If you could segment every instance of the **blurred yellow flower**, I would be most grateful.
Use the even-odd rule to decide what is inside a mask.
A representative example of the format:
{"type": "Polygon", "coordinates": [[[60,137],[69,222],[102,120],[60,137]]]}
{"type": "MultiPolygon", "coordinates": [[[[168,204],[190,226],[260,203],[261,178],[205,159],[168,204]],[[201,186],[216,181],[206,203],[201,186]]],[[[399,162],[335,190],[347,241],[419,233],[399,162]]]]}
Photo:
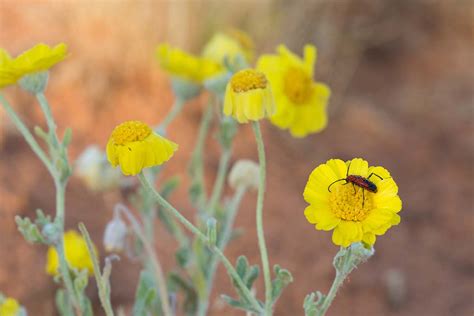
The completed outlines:
{"type": "Polygon", "coordinates": [[[162,164],[171,158],[179,146],[175,143],[168,140],[152,131],[151,127],[140,121],[128,121],[116,126],[111,135],[107,144],[107,157],[109,162],[115,167],[119,165],[124,175],[135,175],[141,172],[143,168],[146,168],[162,164]]]}
{"type": "Polygon", "coordinates": [[[257,62],[257,69],[265,73],[273,88],[275,97],[276,107],[276,113],[270,119],[273,124],[283,129],[289,129],[290,133],[295,137],[304,137],[309,134],[317,132],[325,128],[327,121],[326,107],[330,94],[330,89],[324,84],[313,81],[313,70],[316,59],[316,48],[311,45],[306,45],[304,49],[304,58],[302,59],[290,51],[284,45],[280,45],[277,49],[278,55],[262,55],[257,62]]]}
{"type": "Polygon", "coordinates": [[[400,220],[398,213],[402,207],[402,202],[398,195],[398,187],[386,169],[379,166],[369,167],[367,161],[356,158],[346,162],[339,159],[332,159],[314,169],[310,176],[304,191],[304,198],[310,204],[304,211],[307,220],[319,230],[333,230],[332,239],[335,244],[346,247],[355,242],[361,241],[369,245],[374,245],[377,235],[383,235],[393,225],[399,224],[400,220]],[[357,176],[368,185],[368,189],[346,181],[346,176],[357,176]]]}
{"type": "Polygon", "coordinates": [[[258,71],[251,69],[245,69],[234,74],[228,83],[226,89],[224,101],[224,114],[235,118],[240,123],[246,123],[249,121],[257,121],[274,113],[275,109],[273,98],[270,86],[264,74],[258,71]]]}
{"type": "Polygon", "coordinates": [[[24,52],[15,58],[13,60],[5,50],[0,49],[0,88],[9,85],[14,84],[23,76],[47,70],[51,67],[65,58],[67,53],[67,46],[63,43],[51,47],[45,44],[39,44],[24,52]]]}
{"type": "MultiPolygon", "coordinates": [[[[82,236],[73,230],[69,230],[64,235],[64,242],[65,254],[66,260],[71,267],[80,270],[86,269],[90,275],[94,274],[93,273],[93,265],[92,260],[88,253],[86,241],[82,237],[82,236]]],[[[47,258],[46,271],[49,274],[54,276],[59,274],[59,260],[57,252],[54,247],[49,247],[47,254],[47,258]]]]}
{"type": "Polygon", "coordinates": [[[0,316],[17,316],[20,311],[20,306],[18,302],[15,299],[11,298],[6,298],[0,306],[0,316]]]}
{"type": "Polygon", "coordinates": [[[223,67],[218,63],[208,58],[200,57],[187,53],[177,48],[172,47],[168,44],[160,44],[157,48],[156,55],[161,67],[172,76],[182,79],[188,80],[196,84],[200,84],[205,80],[223,72],[223,67]]]}
{"type": "Polygon", "coordinates": [[[230,62],[233,62],[238,55],[241,55],[248,64],[253,60],[254,46],[252,40],[246,33],[236,29],[232,29],[225,32],[218,32],[210,39],[203,49],[202,56],[210,59],[220,64],[224,63],[225,58],[228,58],[230,62]]]}

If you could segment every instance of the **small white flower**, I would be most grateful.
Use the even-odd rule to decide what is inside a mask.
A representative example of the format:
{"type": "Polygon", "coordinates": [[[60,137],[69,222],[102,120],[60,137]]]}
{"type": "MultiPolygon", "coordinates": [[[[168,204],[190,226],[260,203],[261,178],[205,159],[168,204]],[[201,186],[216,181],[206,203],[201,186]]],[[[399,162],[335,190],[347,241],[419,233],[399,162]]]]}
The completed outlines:
{"type": "Polygon", "coordinates": [[[75,174],[83,180],[87,187],[94,191],[101,191],[111,189],[119,186],[121,177],[120,170],[113,168],[108,164],[105,152],[102,151],[98,146],[92,145],[87,148],[79,157],[76,163],[75,174]]]}
{"type": "Polygon", "coordinates": [[[105,250],[109,252],[119,252],[123,251],[126,245],[126,239],[128,231],[126,225],[117,212],[111,221],[107,225],[104,232],[103,242],[105,250]]]}
{"type": "Polygon", "coordinates": [[[233,189],[237,189],[238,187],[242,187],[255,190],[258,188],[259,182],[259,166],[255,161],[243,159],[236,162],[232,168],[230,172],[229,179],[229,184],[233,189]]]}

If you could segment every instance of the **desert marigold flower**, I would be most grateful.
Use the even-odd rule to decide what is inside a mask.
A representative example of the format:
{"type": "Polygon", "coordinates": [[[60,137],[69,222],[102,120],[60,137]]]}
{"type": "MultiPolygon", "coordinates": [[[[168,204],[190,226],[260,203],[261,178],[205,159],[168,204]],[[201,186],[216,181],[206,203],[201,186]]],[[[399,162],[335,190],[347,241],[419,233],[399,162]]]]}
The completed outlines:
{"type": "Polygon", "coordinates": [[[185,52],[177,48],[172,47],[168,44],[160,44],[156,50],[156,56],[160,64],[161,68],[168,72],[171,76],[191,81],[196,84],[200,84],[205,80],[223,72],[223,67],[218,63],[213,60],[208,58],[195,56],[185,52]]]}
{"type": "Polygon", "coordinates": [[[399,224],[401,217],[397,214],[401,209],[402,203],[398,195],[398,187],[388,171],[384,167],[374,166],[369,167],[367,161],[356,158],[346,162],[339,159],[332,159],[314,169],[310,176],[304,191],[304,198],[310,204],[304,211],[307,220],[319,230],[333,230],[332,240],[337,245],[346,247],[355,242],[361,241],[369,245],[374,245],[377,235],[383,235],[391,226],[399,224]],[[344,180],[350,175],[357,177],[366,188],[344,180]]]}
{"type": "Polygon", "coordinates": [[[0,48],[0,88],[9,85],[14,84],[24,76],[47,70],[57,63],[61,61],[66,57],[67,51],[67,46],[63,43],[51,47],[45,44],[39,44],[24,52],[15,58],[11,58],[9,54],[4,50],[0,48]]]}
{"type": "Polygon", "coordinates": [[[245,69],[234,74],[227,85],[224,100],[224,114],[235,118],[240,123],[246,123],[249,121],[257,121],[274,113],[275,109],[272,93],[270,86],[265,75],[261,72],[251,69],[245,69]]]}
{"type": "Polygon", "coordinates": [[[140,121],[127,121],[117,126],[113,131],[107,144],[107,157],[109,162],[115,167],[119,164],[123,174],[128,175],[135,175],[141,172],[143,168],[146,168],[162,164],[171,158],[179,146],[175,143],[168,140],[152,131],[151,127],[140,121]]]}
{"type": "Polygon", "coordinates": [[[0,316],[18,316],[21,308],[19,303],[15,299],[8,297],[10,298],[5,298],[0,304],[0,316]]]}
{"type": "MultiPolygon", "coordinates": [[[[64,240],[65,256],[66,260],[71,267],[80,270],[86,269],[90,275],[94,274],[93,273],[93,265],[91,257],[89,255],[86,242],[79,233],[73,230],[71,230],[64,233],[64,240]]],[[[59,274],[59,260],[58,255],[54,247],[49,247],[47,254],[47,258],[46,271],[49,274],[54,276],[59,274]]]]}
{"type": "Polygon", "coordinates": [[[270,119],[273,124],[283,129],[289,129],[290,133],[295,137],[304,137],[309,134],[317,132],[325,128],[327,121],[326,107],[330,94],[330,89],[324,84],[313,81],[313,70],[316,59],[316,48],[311,45],[306,45],[304,49],[304,58],[302,59],[290,51],[285,46],[280,45],[277,50],[279,55],[264,55],[259,58],[257,65],[257,69],[265,73],[273,88],[275,97],[276,107],[276,113],[270,119]]]}
{"type": "Polygon", "coordinates": [[[232,63],[240,54],[244,58],[247,63],[250,63],[253,57],[254,47],[252,39],[245,33],[236,29],[231,29],[227,31],[216,33],[208,42],[203,49],[202,54],[203,57],[210,59],[220,64],[223,64],[226,58],[232,63]]]}

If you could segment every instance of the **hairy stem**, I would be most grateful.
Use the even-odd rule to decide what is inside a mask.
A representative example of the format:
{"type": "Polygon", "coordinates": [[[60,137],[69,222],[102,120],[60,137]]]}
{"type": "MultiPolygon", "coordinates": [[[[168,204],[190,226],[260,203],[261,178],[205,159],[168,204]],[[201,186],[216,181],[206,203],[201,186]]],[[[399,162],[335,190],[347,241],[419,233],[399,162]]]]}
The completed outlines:
{"type": "Polygon", "coordinates": [[[230,148],[225,148],[221,156],[219,163],[218,170],[215,181],[211,196],[207,208],[210,216],[214,216],[216,209],[218,201],[220,200],[225,182],[227,171],[231,156],[231,152],[230,148]]]}
{"type": "Polygon", "coordinates": [[[110,300],[110,294],[108,290],[108,278],[104,279],[101,274],[100,264],[95,251],[89,234],[84,224],[80,222],[79,228],[86,242],[89,255],[92,259],[94,271],[94,275],[96,280],[97,285],[99,294],[99,298],[106,315],[107,316],[114,316],[114,314],[110,300]]]}
{"type": "Polygon", "coordinates": [[[183,107],[186,102],[184,99],[180,98],[176,98],[175,101],[166,116],[156,129],[159,131],[164,131],[165,133],[168,127],[181,111],[183,107]]]}
{"type": "Polygon", "coordinates": [[[272,315],[272,286],[269,262],[265,240],[263,225],[263,209],[265,188],[266,172],[266,168],[264,144],[260,128],[258,121],[256,121],[251,124],[256,138],[259,161],[259,166],[260,170],[259,175],[259,183],[256,212],[256,220],[258,243],[261,256],[262,266],[264,276],[265,290],[265,315],[268,316],[272,315]]]}
{"type": "Polygon", "coordinates": [[[155,271],[155,275],[156,281],[158,285],[160,297],[162,304],[163,312],[165,316],[169,316],[173,315],[171,309],[169,302],[169,297],[166,285],[166,281],[164,275],[158,256],[156,252],[146,237],[140,224],[139,223],[125,205],[121,204],[117,204],[114,209],[119,212],[121,211],[127,218],[131,224],[134,231],[137,236],[143,244],[148,256],[151,260],[152,266],[155,271]]]}
{"type": "MultiPolygon", "coordinates": [[[[230,239],[233,225],[241,201],[246,191],[246,187],[239,187],[228,207],[226,211],[226,220],[223,226],[221,236],[217,245],[220,250],[223,251],[230,239]]],[[[215,275],[218,264],[218,259],[216,255],[212,255],[209,262],[208,268],[207,279],[206,298],[198,303],[199,305],[197,315],[202,316],[206,315],[207,310],[210,302],[210,295],[211,293],[215,275]]]]}
{"type": "Polygon", "coordinates": [[[198,208],[201,209],[205,207],[206,194],[204,182],[203,154],[203,150],[206,138],[209,131],[211,120],[212,122],[213,106],[212,101],[210,101],[202,117],[199,129],[195,147],[193,152],[191,158],[189,165],[189,172],[191,176],[193,184],[200,186],[202,191],[197,201],[198,208]]]}
{"type": "Polygon", "coordinates": [[[253,296],[240,277],[230,261],[225,256],[219,248],[215,245],[210,244],[208,239],[206,235],[202,233],[199,229],[190,222],[177,210],[160,195],[149,182],[145,176],[141,172],[138,177],[142,185],[148,190],[152,193],[155,199],[163,208],[169,212],[189,230],[205,243],[209,244],[209,248],[223,263],[228,272],[238,285],[241,290],[244,294],[246,298],[252,305],[256,310],[262,310],[258,302],[253,296]]]}

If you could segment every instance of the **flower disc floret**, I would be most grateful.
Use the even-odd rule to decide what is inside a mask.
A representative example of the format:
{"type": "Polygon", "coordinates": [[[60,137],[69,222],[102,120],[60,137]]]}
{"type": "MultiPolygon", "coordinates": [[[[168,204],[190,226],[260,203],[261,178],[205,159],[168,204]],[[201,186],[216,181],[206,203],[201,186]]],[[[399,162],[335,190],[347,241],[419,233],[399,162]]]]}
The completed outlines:
{"type": "Polygon", "coordinates": [[[246,69],[238,72],[233,76],[227,85],[224,101],[224,114],[233,117],[240,123],[246,123],[249,121],[257,121],[273,114],[275,109],[272,92],[269,84],[264,74],[258,71],[251,69],[246,69]]]}
{"type": "Polygon", "coordinates": [[[141,172],[143,168],[146,168],[159,165],[170,159],[178,147],[178,145],[155,133],[149,126],[142,122],[138,121],[128,121],[117,126],[113,131],[107,144],[107,157],[112,166],[120,166],[121,170],[124,175],[135,175],[141,172]]]}
{"type": "Polygon", "coordinates": [[[339,159],[332,159],[314,169],[309,178],[304,191],[304,198],[310,205],[304,210],[305,218],[319,230],[333,230],[332,239],[335,244],[346,247],[355,242],[362,242],[368,245],[374,245],[377,235],[383,235],[391,226],[399,224],[401,218],[397,213],[401,211],[402,203],[398,195],[398,187],[388,171],[382,167],[369,167],[367,161],[356,158],[346,162],[339,159]],[[377,189],[375,193],[355,184],[344,181],[347,175],[354,175],[362,177],[373,183],[377,189]]]}

